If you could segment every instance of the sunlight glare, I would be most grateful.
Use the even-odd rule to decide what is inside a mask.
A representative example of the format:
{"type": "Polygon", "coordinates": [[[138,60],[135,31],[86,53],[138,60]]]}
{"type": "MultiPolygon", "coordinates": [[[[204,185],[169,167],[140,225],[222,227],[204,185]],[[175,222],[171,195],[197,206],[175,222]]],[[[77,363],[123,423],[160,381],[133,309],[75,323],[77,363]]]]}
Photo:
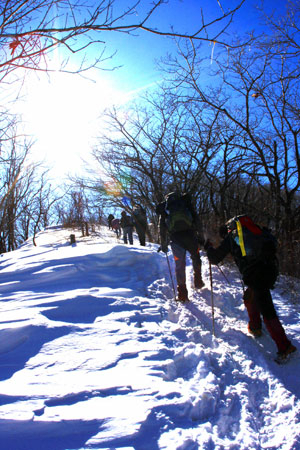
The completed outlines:
{"type": "Polygon", "coordinates": [[[89,159],[92,146],[101,126],[101,116],[105,108],[121,101],[123,94],[112,87],[108,81],[98,75],[93,81],[73,74],[55,73],[48,77],[44,76],[27,82],[27,90],[26,103],[24,103],[22,116],[25,123],[25,128],[35,141],[33,152],[40,159],[46,159],[46,163],[53,168],[53,172],[58,176],[68,173],[81,170],[83,163],[81,158],[89,159]]]}

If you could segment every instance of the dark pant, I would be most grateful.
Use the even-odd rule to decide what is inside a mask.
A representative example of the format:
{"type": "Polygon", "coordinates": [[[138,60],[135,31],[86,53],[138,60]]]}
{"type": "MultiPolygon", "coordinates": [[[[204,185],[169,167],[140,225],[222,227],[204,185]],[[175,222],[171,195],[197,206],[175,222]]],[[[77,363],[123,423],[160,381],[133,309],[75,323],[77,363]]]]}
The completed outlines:
{"type": "Polygon", "coordinates": [[[146,229],[142,226],[140,225],[136,225],[135,227],[138,235],[140,245],[145,246],[146,229]]]}
{"type": "Polygon", "coordinates": [[[262,325],[261,316],[262,316],[267,329],[276,344],[279,351],[285,351],[291,342],[289,341],[281,324],[277,316],[274,306],[271,294],[270,289],[266,288],[261,288],[259,289],[248,286],[244,293],[244,303],[248,313],[249,319],[249,326],[251,330],[261,329],[262,325]]]}
{"type": "Polygon", "coordinates": [[[127,227],[124,227],[123,230],[123,239],[125,244],[129,243],[128,242],[128,240],[131,245],[133,244],[133,230],[131,226],[127,227]]]}
{"type": "Polygon", "coordinates": [[[171,247],[173,255],[175,262],[175,268],[177,283],[179,285],[185,285],[186,281],[186,254],[187,250],[190,253],[194,270],[194,274],[197,274],[201,279],[201,261],[199,253],[198,245],[197,241],[195,247],[189,248],[187,249],[178,244],[174,242],[171,242],[171,247]]]}
{"type": "Polygon", "coordinates": [[[114,228],[114,230],[116,233],[117,238],[119,238],[121,234],[121,228],[114,228]]]}

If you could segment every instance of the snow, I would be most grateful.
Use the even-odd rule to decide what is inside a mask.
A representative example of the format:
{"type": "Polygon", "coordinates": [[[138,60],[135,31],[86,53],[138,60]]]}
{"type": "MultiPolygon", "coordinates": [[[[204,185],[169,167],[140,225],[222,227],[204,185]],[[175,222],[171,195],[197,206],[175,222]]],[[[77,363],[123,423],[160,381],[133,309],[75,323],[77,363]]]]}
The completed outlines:
{"type": "MultiPolygon", "coordinates": [[[[222,266],[223,273],[213,265],[213,298],[211,294],[207,257],[202,253],[203,273],[206,286],[200,291],[192,290],[192,265],[188,259],[187,281],[191,302],[187,305],[178,305],[174,300],[166,255],[157,251],[158,245],[147,243],[146,247],[139,246],[136,235],[133,245],[126,245],[104,226],[88,238],[76,231],[76,244],[69,243],[70,230],[59,227],[49,227],[37,236],[35,248],[29,240],[17,250],[0,256],[0,434],[1,450],[65,450],[69,449],[175,450],[259,450],[263,449],[300,450],[300,358],[295,357],[285,365],[277,365],[273,360],[276,353],[275,345],[265,330],[263,337],[255,340],[247,334],[247,315],[242,302],[242,287],[238,272],[229,263],[222,266]],[[212,333],[212,299],[214,303],[215,337],[212,333]]],[[[300,307],[296,297],[299,287],[297,281],[281,276],[272,295],[279,315],[288,335],[300,349],[299,322],[300,307]]],[[[174,280],[174,263],[170,252],[168,256],[174,280]]]]}

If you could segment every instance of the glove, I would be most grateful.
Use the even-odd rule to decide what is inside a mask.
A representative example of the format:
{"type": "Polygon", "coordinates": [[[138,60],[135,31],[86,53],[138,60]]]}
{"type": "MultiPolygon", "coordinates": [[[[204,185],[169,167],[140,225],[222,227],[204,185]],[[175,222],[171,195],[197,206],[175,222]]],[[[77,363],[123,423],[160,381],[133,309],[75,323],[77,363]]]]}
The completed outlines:
{"type": "Polygon", "coordinates": [[[214,247],[213,246],[210,240],[208,239],[204,242],[204,246],[203,246],[205,251],[207,251],[210,247],[214,247]]]}
{"type": "Polygon", "coordinates": [[[161,247],[162,252],[167,254],[168,252],[168,245],[166,244],[162,244],[161,247]]]}

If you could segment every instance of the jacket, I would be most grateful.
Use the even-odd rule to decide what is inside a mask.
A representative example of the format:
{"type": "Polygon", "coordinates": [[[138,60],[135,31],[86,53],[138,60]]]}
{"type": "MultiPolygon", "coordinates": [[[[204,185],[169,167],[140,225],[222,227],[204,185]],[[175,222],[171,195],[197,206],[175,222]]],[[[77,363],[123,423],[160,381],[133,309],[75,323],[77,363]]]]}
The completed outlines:
{"type": "Polygon", "coordinates": [[[278,262],[276,258],[272,261],[262,261],[262,260],[254,262],[246,257],[248,256],[242,256],[241,250],[233,238],[231,233],[229,233],[217,248],[209,247],[207,250],[207,256],[210,262],[211,263],[216,265],[224,259],[228,254],[232,255],[237,266],[242,276],[243,282],[247,285],[256,288],[273,288],[278,275],[278,262]]]}
{"type": "Polygon", "coordinates": [[[128,215],[126,214],[125,216],[125,214],[121,216],[120,225],[123,228],[129,227],[133,227],[133,225],[132,218],[128,215]]]}

